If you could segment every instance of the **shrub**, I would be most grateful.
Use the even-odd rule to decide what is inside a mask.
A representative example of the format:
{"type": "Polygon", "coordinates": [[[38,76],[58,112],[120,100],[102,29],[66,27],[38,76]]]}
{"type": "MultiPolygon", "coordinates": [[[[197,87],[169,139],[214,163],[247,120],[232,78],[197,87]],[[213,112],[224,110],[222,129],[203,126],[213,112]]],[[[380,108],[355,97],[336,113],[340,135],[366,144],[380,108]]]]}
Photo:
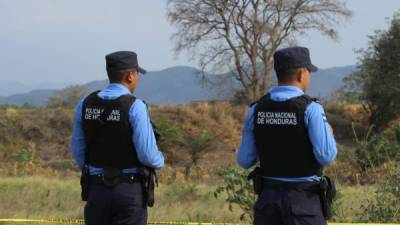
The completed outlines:
{"type": "Polygon", "coordinates": [[[247,176],[249,172],[248,170],[239,169],[235,168],[226,168],[218,174],[223,177],[225,183],[223,186],[219,186],[214,193],[215,198],[219,197],[221,193],[226,192],[227,196],[226,202],[228,202],[229,206],[229,210],[232,211],[233,209],[233,205],[238,205],[243,212],[240,216],[240,220],[246,219],[246,217],[253,218],[253,206],[256,200],[256,196],[254,192],[253,187],[251,182],[247,180],[247,176]]]}
{"type": "Polygon", "coordinates": [[[16,150],[11,154],[11,159],[16,162],[24,164],[34,164],[35,162],[35,153],[30,149],[25,148],[21,148],[16,150]]]}
{"type": "Polygon", "coordinates": [[[192,161],[193,164],[196,165],[199,159],[201,153],[203,153],[208,150],[212,149],[212,143],[216,138],[216,136],[212,133],[208,131],[204,130],[202,130],[202,131],[192,138],[191,137],[189,153],[191,157],[192,161]]]}
{"type": "Polygon", "coordinates": [[[395,165],[384,182],[380,184],[375,194],[375,200],[369,201],[367,205],[362,206],[363,212],[360,216],[360,220],[369,222],[373,221],[380,222],[394,222],[392,223],[400,222],[400,163],[398,163],[396,167],[395,165]]]}
{"type": "Polygon", "coordinates": [[[160,140],[159,141],[160,146],[164,149],[169,149],[176,145],[180,146],[186,144],[186,142],[183,130],[180,128],[174,123],[172,121],[165,118],[160,117],[156,119],[155,118],[154,123],[157,129],[161,136],[160,140]]]}
{"type": "Polygon", "coordinates": [[[356,153],[358,160],[358,162],[362,169],[366,170],[365,169],[373,167],[379,166],[389,161],[400,161],[400,123],[391,128],[381,133],[382,134],[375,135],[367,141],[361,141],[356,149],[356,153]]]}

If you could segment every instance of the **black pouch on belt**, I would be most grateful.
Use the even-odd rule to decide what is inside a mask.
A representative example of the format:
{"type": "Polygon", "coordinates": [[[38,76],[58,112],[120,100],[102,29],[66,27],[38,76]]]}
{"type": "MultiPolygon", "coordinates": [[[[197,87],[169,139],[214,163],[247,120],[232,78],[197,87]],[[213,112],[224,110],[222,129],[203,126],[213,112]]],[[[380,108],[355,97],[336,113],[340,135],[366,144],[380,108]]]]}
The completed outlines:
{"type": "Polygon", "coordinates": [[[87,201],[89,192],[90,180],[89,167],[86,165],[85,164],[81,172],[80,184],[81,186],[81,197],[82,201],[87,201]]]}
{"type": "Polygon", "coordinates": [[[103,184],[107,187],[113,187],[121,183],[122,182],[121,177],[122,177],[122,173],[121,169],[111,168],[104,168],[103,171],[103,184]]]}
{"type": "Polygon", "coordinates": [[[336,196],[336,188],[333,180],[326,176],[322,176],[321,178],[320,185],[320,194],[321,204],[324,216],[327,220],[331,218],[332,216],[332,205],[334,200],[336,196]]]}
{"type": "Polygon", "coordinates": [[[263,182],[262,171],[260,167],[256,167],[252,172],[250,172],[247,178],[248,180],[252,180],[253,184],[253,188],[255,193],[258,195],[260,195],[263,189],[263,182]]]}

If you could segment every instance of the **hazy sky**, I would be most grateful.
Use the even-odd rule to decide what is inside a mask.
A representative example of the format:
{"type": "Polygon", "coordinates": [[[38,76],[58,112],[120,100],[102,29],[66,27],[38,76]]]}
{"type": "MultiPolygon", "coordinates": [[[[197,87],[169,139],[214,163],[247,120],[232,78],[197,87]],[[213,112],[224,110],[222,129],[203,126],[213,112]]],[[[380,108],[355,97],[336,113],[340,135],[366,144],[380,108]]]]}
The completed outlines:
{"type": "MultiPolygon", "coordinates": [[[[105,78],[104,61],[104,55],[110,52],[120,50],[132,50],[137,52],[139,56],[139,62],[148,70],[158,70],[177,65],[184,65],[195,66],[195,63],[188,61],[186,55],[181,55],[176,59],[172,51],[173,45],[170,39],[173,29],[166,20],[166,0],[39,0],[0,0],[0,68],[0,83],[17,82],[28,85],[36,85],[46,83],[81,83],[105,78]]],[[[340,42],[334,42],[315,33],[311,33],[306,37],[301,37],[300,44],[310,47],[313,63],[322,68],[348,65],[357,63],[354,49],[366,46],[368,34],[372,34],[374,30],[388,28],[388,22],[387,17],[391,17],[400,7],[400,0],[347,0],[347,5],[355,14],[350,21],[339,28],[340,42]]]]}

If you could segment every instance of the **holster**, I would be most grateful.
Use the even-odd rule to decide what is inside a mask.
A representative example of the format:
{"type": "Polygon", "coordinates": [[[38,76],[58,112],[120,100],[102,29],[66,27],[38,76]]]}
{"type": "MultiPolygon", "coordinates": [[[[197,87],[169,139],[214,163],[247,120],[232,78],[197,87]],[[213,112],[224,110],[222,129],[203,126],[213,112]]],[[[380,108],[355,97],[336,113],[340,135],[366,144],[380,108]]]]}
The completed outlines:
{"type": "Polygon", "coordinates": [[[155,169],[148,167],[144,167],[142,170],[142,184],[144,191],[144,199],[147,206],[152,207],[154,206],[155,199],[154,195],[155,187],[158,186],[158,180],[157,175],[155,171],[155,169]]]}
{"type": "Polygon", "coordinates": [[[256,167],[252,172],[250,172],[247,178],[248,180],[252,180],[253,184],[253,188],[255,193],[258,195],[260,195],[263,189],[263,180],[262,171],[260,167],[256,167]]]}
{"type": "Polygon", "coordinates": [[[81,189],[81,197],[82,201],[87,201],[89,192],[90,184],[90,178],[89,167],[86,165],[82,168],[80,181],[81,189]]]}
{"type": "Polygon", "coordinates": [[[330,219],[332,216],[332,205],[334,200],[336,196],[336,188],[333,180],[326,176],[322,176],[321,178],[320,185],[320,195],[321,203],[323,214],[326,220],[330,219]]]}

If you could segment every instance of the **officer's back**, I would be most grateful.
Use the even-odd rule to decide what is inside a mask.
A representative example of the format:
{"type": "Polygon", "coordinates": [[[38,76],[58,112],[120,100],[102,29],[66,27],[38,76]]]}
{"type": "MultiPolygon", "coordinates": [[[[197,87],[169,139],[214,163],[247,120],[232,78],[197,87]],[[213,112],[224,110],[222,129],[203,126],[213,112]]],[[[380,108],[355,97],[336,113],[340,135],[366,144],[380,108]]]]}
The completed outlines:
{"type": "Polygon", "coordinates": [[[311,224],[315,225],[326,224],[323,204],[321,204],[320,186],[323,166],[328,164],[335,158],[337,150],[331,129],[326,119],[322,106],[304,93],[309,88],[311,72],[318,70],[311,62],[308,49],[301,47],[293,47],[277,51],[274,55],[274,66],[277,76],[279,85],[273,88],[264,96],[250,106],[244,126],[241,146],[237,154],[237,161],[243,168],[248,168],[254,165],[259,161],[260,165],[259,174],[261,181],[259,197],[254,207],[254,224],[311,224]]]}
{"type": "Polygon", "coordinates": [[[121,51],[106,55],[107,72],[110,83],[106,89],[92,93],[77,104],[71,147],[74,159],[87,175],[84,180],[82,196],[87,202],[84,213],[86,224],[147,224],[147,206],[144,195],[142,169],[146,167],[158,169],[164,166],[164,157],[157,147],[155,138],[146,107],[143,101],[135,98],[132,94],[137,85],[139,73],[144,74],[146,71],[139,67],[136,52],[121,51]]]}

